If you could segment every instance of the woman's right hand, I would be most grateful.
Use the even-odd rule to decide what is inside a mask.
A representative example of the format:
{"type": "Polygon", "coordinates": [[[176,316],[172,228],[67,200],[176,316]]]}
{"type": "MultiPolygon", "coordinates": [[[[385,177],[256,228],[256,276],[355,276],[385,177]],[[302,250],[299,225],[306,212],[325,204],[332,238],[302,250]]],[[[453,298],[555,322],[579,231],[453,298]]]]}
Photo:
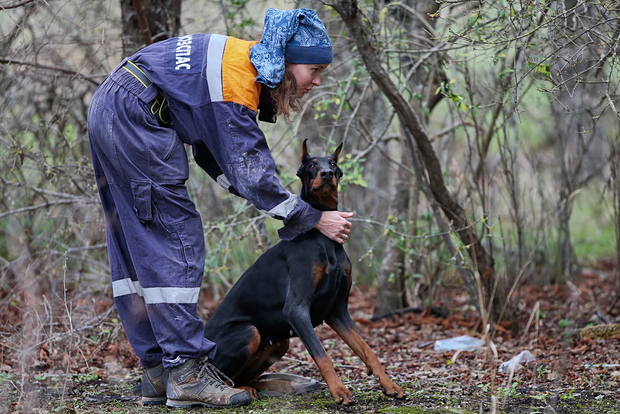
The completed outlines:
{"type": "Polygon", "coordinates": [[[327,237],[336,242],[342,244],[348,239],[348,235],[352,226],[351,222],[346,219],[353,216],[353,212],[327,211],[323,211],[321,218],[315,227],[318,230],[327,237]]]}

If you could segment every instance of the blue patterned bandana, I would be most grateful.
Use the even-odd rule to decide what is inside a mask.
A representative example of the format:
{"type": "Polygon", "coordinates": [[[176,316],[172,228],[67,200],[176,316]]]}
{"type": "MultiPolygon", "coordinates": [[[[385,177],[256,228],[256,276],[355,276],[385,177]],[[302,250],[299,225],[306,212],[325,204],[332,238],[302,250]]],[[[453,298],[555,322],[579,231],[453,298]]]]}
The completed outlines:
{"type": "Polygon", "coordinates": [[[269,8],[266,14],[263,33],[260,42],[252,47],[250,53],[250,58],[258,73],[256,80],[272,88],[278,85],[283,79],[285,68],[285,63],[316,64],[328,64],[332,62],[332,46],[325,27],[315,12],[310,9],[298,9],[285,11],[269,8]]]}

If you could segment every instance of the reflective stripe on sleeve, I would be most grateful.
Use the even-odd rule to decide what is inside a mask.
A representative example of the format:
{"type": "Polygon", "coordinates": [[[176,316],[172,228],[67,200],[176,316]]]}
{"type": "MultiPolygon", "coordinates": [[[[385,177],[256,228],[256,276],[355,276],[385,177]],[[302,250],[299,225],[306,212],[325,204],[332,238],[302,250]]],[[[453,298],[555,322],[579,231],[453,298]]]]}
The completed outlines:
{"type": "Polygon", "coordinates": [[[298,204],[298,200],[297,196],[289,192],[289,198],[272,209],[268,211],[266,211],[270,216],[274,217],[278,217],[282,219],[286,218],[295,208],[298,204]]]}
{"type": "Polygon", "coordinates": [[[231,187],[231,184],[227,177],[223,174],[222,174],[217,177],[216,182],[223,188],[227,190],[231,187]]]}
{"type": "Polygon", "coordinates": [[[146,304],[168,303],[173,304],[178,304],[183,303],[190,304],[197,303],[200,289],[199,287],[193,288],[168,287],[160,288],[144,288],[136,281],[127,278],[112,282],[114,298],[131,294],[136,294],[144,298],[146,304]]]}
{"type": "Polygon", "coordinates": [[[227,36],[212,34],[209,41],[206,66],[206,75],[211,101],[212,102],[219,102],[223,101],[222,72],[222,59],[227,39],[227,36]]]}

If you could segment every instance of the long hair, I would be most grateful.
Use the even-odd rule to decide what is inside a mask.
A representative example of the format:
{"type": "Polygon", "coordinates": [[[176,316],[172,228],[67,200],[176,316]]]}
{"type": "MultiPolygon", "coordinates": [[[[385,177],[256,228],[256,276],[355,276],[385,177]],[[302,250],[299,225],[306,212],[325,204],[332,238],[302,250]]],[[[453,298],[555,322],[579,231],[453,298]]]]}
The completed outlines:
{"type": "Polygon", "coordinates": [[[300,112],[302,108],[300,98],[297,98],[297,85],[294,74],[286,67],[283,79],[278,85],[271,90],[271,95],[276,107],[276,117],[282,115],[288,124],[290,121],[291,112],[300,112]]]}

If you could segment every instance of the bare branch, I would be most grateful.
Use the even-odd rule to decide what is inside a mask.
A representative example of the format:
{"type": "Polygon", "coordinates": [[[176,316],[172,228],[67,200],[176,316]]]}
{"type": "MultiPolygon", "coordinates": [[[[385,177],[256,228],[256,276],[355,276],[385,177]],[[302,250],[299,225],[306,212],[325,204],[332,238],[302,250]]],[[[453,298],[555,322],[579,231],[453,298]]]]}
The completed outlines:
{"type": "Polygon", "coordinates": [[[22,2],[4,6],[0,5],[0,9],[7,10],[21,7],[26,5],[30,3],[36,2],[38,0],[24,0],[22,2]]]}
{"type": "Polygon", "coordinates": [[[41,69],[56,71],[71,75],[77,78],[86,80],[96,86],[100,85],[100,81],[95,78],[102,78],[106,75],[100,75],[90,76],[79,73],[74,70],[58,66],[49,65],[32,62],[16,59],[0,57],[0,63],[8,64],[23,65],[41,69]]]}
{"type": "Polygon", "coordinates": [[[98,200],[92,199],[84,198],[79,200],[61,200],[50,202],[48,202],[36,205],[24,207],[2,213],[0,213],[0,218],[7,216],[45,208],[56,205],[77,203],[84,204],[98,204],[98,200]]]}

